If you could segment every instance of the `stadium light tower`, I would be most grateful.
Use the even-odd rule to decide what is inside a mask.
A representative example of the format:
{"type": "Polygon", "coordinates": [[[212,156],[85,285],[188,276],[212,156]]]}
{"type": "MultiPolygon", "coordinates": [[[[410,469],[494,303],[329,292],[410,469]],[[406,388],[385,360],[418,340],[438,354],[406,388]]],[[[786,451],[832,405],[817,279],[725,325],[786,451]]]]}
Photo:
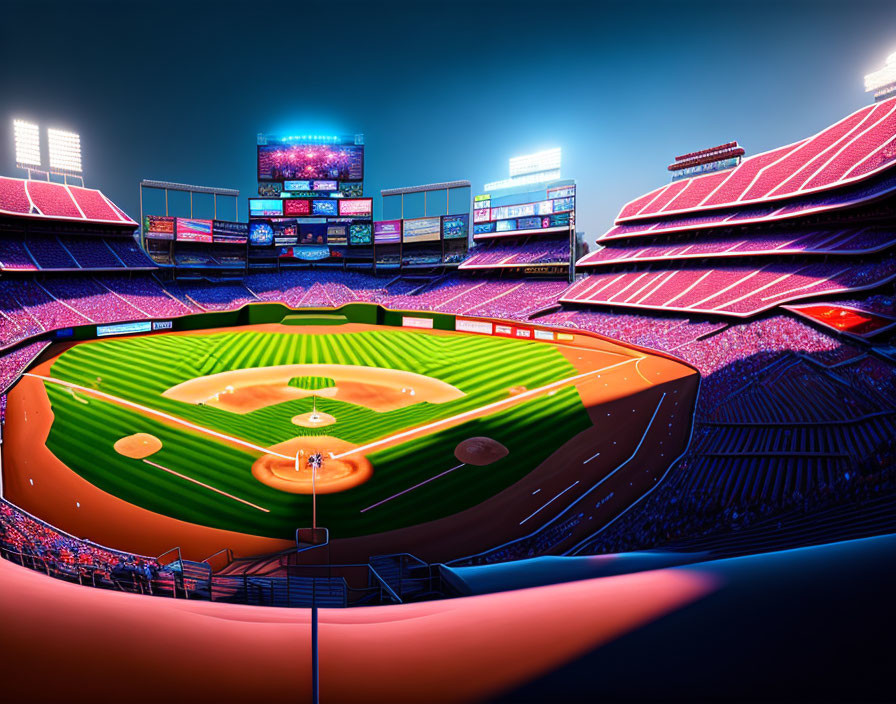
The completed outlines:
{"type": "Polygon", "coordinates": [[[48,128],[49,167],[51,172],[62,175],[65,182],[67,182],[67,177],[71,176],[79,178],[83,184],[80,136],[75,133],[53,128],[48,128]]]}
{"type": "Polygon", "coordinates": [[[537,184],[561,178],[561,167],[562,155],[561,148],[553,148],[531,154],[514,157],[509,160],[509,178],[485,184],[484,188],[485,192],[491,192],[523,185],[537,184]]]}
{"type": "Polygon", "coordinates": [[[31,170],[41,170],[42,162],[41,163],[39,128],[37,124],[18,119],[13,119],[16,165],[17,167],[28,171],[29,178],[31,178],[31,170]]]}
{"type": "Polygon", "coordinates": [[[873,92],[875,101],[879,101],[884,100],[896,94],[896,52],[888,56],[884,67],[865,76],[864,81],[866,92],[873,92]]]}

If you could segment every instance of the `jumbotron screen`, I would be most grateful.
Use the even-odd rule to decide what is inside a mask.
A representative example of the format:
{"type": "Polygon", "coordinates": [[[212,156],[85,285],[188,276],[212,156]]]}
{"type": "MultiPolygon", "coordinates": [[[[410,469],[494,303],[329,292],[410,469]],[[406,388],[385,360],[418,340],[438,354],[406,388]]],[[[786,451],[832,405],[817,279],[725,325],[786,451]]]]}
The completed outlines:
{"type": "Polygon", "coordinates": [[[363,181],[364,153],[364,145],[328,144],[279,143],[258,145],[258,181],[276,181],[329,179],[341,181],[363,181]]]}

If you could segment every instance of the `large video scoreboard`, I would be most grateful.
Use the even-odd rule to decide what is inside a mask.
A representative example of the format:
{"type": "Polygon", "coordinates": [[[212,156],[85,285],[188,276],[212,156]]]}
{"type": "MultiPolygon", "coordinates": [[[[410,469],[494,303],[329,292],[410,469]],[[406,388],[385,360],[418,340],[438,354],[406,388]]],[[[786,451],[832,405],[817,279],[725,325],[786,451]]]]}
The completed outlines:
{"type": "Polygon", "coordinates": [[[283,194],[298,197],[312,197],[327,193],[339,193],[346,197],[360,197],[363,192],[364,164],[364,135],[320,136],[281,136],[259,135],[257,141],[257,165],[258,191],[260,196],[279,197],[283,194]]]}

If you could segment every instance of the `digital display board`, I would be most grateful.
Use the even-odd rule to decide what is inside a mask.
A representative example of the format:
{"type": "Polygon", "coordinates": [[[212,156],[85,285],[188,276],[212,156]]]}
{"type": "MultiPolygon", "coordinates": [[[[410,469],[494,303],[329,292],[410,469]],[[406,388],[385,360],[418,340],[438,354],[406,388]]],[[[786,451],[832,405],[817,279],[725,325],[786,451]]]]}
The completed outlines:
{"type": "Polygon", "coordinates": [[[338,182],[334,180],[327,180],[325,181],[313,181],[311,184],[311,190],[319,192],[334,192],[338,191],[338,182]]]}
{"type": "Polygon", "coordinates": [[[474,224],[474,235],[479,234],[485,234],[494,232],[496,228],[496,223],[493,221],[479,224],[474,224]]]}
{"type": "Polygon", "coordinates": [[[249,198],[249,213],[250,217],[267,216],[279,216],[283,214],[283,200],[279,199],[263,199],[249,198]]]}
{"type": "Polygon", "coordinates": [[[299,216],[310,215],[311,213],[311,201],[306,199],[287,199],[283,201],[283,215],[299,216]]]}
{"type": "Polygon", "coordinates": [[[335,245],[346,245],[348,242],[346,225],[331,225],[333,224],[327,226],[326,235],[328,244],[335,245]]]}
{"type": "Polygon", "coordinates": [[[570,222],[570,213],[563,213],[565,214],[552,215],[549,220],[549,227],[569,226],[570,222]]]}
{"type": "Polygon", "coordinates": [[[335,199],[320,199],[312,201],[312,215],[329,216],[338,216],[338,205],[339,201],[335,199]]]}
{"type": "Polygon", "coordinates": [[[176,218],[176,240],[181,241],[209,242],[213,241],[211,220],[198,219],[176,218]]]}
{"type": "Polygon", "coordinates": [[[258,195],[262,197],[279,197],[282,191],[282,187],[280,183],[263,183],[258,185],[258,195]]]}
{"type": "Polygon", "coordinates": [[[249,223],[249,238],[250,244],[263,246],[272,244],[273,240],[273,228],[270,222],[264,221],[253,221],[249,223]]]}
{"type": "Polygon", "coordinates": [[[436,241],[440,240],[441,221],[441,217],[423,217],[425,218],[405,219],[403,222],[403,241],[407,243],[417,242],[436,241]]]}
{"type": "Polygon", "coordinates": [[[486,222],[490,220],[490,208],[485,208],[483,209],[478,209],[474,210],[473,219],[474,223],[486,222]]]}
{"type": "Polygon", "coordinates": [[[213,239],[214,242],[223,242],[241,244],[246,243],[248,238],[248,223],[214,220],[212,229],[213,239]]]}
{"type": "Polygon", "coordinates": [[[372,226],[368,223],[358,223],[349,225],[349,244],[354,245],[364,245],[372,243],[372,226]]]}
{"type": "Polygon", "coordinates": [[[351,198],[357,198],[363,196],[363,184],[360,182],[343,182],[339,184],[339,191],[344,197],[351,198]]]}
{"type": "Polygon", "coordinates": [[[108,325],[97,325],[96,332],[97,337],[101,337],[113,335],[132,334],[150,332],[152,329],[152,323],[149,321],[127,323],[108,325]]]}
{"type": "Polygon", "coordinates": [[[565,186],[548,189],[547,194],[547,199],[552,199],[574,197],[576,193],[576,185],[568,185],[570,186],[565,186]]]}
{"type": "Polygon", "coordinates": [[[145,237],[153,239],[173,240],[175,236],[175,217],[159,216],[146,215],[143,221],[143,233],[145,237]]]}
{"type": "Polygon", "coordinates": [[[553,207],[552,212],[555,213],[574,210],[575,204],[575,197],[566,197],[553,200],[553,207]]]}
{"type": "Polygon", "coordinates": [[[490,209],[490,219],[495,220],[501,220],[520,217],[532,216],[537,214],[537,203],[526,203],[522,204],[503,206],[490,209]]]}
{"type": "Polygon", "coordinates": [[[292,192],[297,191],[308,192],[312,191],[312,181],[308,180],[288,180],[283,182],[283,190],[292,192]]]}
{"type": "Polygon", "coordinates": [[[331,145],[292,143],[273,144],[258,145],[257,175],[260,181],[275,181],[324,179],[343,181],[363,181],[364,149],[363,145],[331,145]]]}
{"type": "Polygon", "coordinates": [[[353,199],[343,198],[338,201],[339,216],[372,217],[372,199],[368,198],[353,199]]]}
{"type": "Polygon", "coordinates": [[[374,240],[375,244],[396,244],[401,242],[402,224],[401,220],[374,221],[374,240]]]}
{"type": "Polygon", "coordinates": [[[457,215],[447,215],[442,217],[442,234],[444,239],[467,239],[469,232],[469,215],[465,213],[457,215]]]}
{"type": "Polygon", "coordinates": [[[513,231],[517,229],[517,220],[501,220],[496,222],[496,232],[502,232],[513,231]]]}
{"type": "MultiPolygon", "coordinates": [[[[533,217],[519,218],[517,222],[517,229],[523,230],[526,229],[539,229],[543,227],[542,217],[533,217]]],[[[549,219],[547,221],[549,224],[549,219]]]]}

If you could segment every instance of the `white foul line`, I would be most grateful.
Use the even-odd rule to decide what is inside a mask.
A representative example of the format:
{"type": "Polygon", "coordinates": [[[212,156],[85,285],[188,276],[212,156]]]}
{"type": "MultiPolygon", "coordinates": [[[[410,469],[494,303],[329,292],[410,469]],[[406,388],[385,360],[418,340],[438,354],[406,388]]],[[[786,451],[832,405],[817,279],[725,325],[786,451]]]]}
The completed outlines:
{"type": "Polygon", "coordinates": [[[578,484],[579,479],[572,484],[568,487],[555,496],[531,514],[522,520],[518,525],[522,525],[541,511],[561,496],[578,484]]]}
{"type": "Polygon", "coordinates": [[[184,426],[202,433],[223,439],[228,441],[257,451],[266,454],[274,455],[292,461],[294,457],[280,454],[269,448],[265,448],[254,444],[198,425],[169,414],[154,410],[137,403],[120,398],[110,394],[62,380],[31,373],[27,373],[23,375],[67,387],[71,389],[77,389],[85,393],[109,400],[118,404],[139,410],[147,414],[157,416],[164,419],[184,426]]]}
{"type": "Polygon", "coordinates": [[[600,369],[593,370],[557,381],[553,382],[541,387],[524,392],[507,399],[503,399],[453,416],[410,429],[382,439],[333,455],[333,459],[340,459],[347,456],[374,448],[411,435],[431,430],[443,425],[447,425],[464,418],[502,407],[515,405],[526,398],[544,393],[549,391],[581,380],[587,377],[601,373],[622,365],[637,361],[640,357],[632,357],[625,360],[600,369]]]}
{"type": "Polygon", "coordinates": [[[372,505],[360,510],[360,514],[367,511],[383,504],[424,485],[460,468],[465,466],[465,462],[454,467],[439,474],[429,478],[415,485],[393,495],[372,505]]]}
{"type": "Polygon", "coordinates": [[[170,469],[147,459],[143,459],[143,462],[147,464],[170,473],[178,477],[194,483],[198,485],[222,495],[226,497],[240,502],[263,512],[270,512],[270,510],[228,493],[193,478],[170,469]]]}

